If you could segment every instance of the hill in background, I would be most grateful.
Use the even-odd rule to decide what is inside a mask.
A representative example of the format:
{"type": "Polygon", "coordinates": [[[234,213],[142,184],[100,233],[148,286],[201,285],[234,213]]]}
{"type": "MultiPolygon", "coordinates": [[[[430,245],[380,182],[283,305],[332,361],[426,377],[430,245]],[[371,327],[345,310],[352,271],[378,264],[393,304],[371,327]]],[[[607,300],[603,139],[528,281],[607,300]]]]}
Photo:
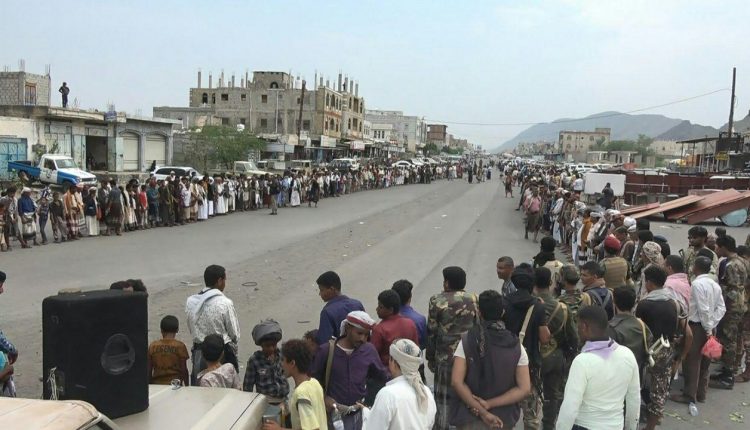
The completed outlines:
{"type": "MultiPolygon", "coordinates": [[[[596,128],[611,128],[611,140],[636,140],[641,134],[658,139],[670,140],[695,138],[718,134],[717,130],[712,127],[697,125],[684,120],[653,114],[624,114],[617,112],[602,112],[582,118],[575,119],[567,118],[559,119],[552,122],[533,125],[499,147],[495,152],[511,151],[519,142],[558,141],[559,132],[564,130],[587,131],[592,131],[596,128]]],[[[750,115],[747,119],[750,127],[750,115]]]]}

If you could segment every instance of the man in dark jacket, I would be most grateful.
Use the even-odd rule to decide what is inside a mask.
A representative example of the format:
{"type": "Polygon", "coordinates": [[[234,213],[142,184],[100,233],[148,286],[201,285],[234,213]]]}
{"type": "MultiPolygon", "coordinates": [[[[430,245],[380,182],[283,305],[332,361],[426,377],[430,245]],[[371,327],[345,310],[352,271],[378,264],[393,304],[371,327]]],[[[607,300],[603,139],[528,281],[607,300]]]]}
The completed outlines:
{"type": "Polygon", "coordinates": [[[546,345],[550,339],[550,332],[547,326],[547,321],[544,306],[540,300],[532,295],[534,280],[534,270],[528,263],[522,263],[514,269],[511,279],[517,291],[506,296],[503,303],[505,314],[503,319],[507,329],[521,340],[529,358],[529,370],[531,377],[532,392],[522,403],[524,427],[529,428],[537,428],[541,427],[542,409],[542,386],[541,371],[542,359],[539,345],[546,345]]]}

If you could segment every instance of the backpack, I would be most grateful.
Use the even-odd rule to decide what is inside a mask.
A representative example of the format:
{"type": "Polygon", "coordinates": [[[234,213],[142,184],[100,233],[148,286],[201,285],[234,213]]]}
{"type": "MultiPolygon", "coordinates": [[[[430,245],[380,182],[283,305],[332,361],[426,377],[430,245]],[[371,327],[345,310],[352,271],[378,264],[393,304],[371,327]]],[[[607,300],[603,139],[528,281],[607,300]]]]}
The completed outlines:
{"type": "Polygon", "coordinates": [[[613,296],[611,290],[607,288],[603,289],[605,290],[604,297],[601,296],[593,290],[601,290],[598,288],[587,292],[583,292],[581,296],[583,306],[597,305],[606,311],[608,306],[612,305],[613,296]]]}

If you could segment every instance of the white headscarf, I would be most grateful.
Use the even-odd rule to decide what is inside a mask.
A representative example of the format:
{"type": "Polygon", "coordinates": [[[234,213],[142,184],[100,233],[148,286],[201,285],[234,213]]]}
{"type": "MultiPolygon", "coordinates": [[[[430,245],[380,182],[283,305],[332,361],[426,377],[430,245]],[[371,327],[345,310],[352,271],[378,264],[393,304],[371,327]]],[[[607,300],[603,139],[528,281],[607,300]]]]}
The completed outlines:
{"type": "Polygon", "coordinates": [[[418,407],[423,411],[426,407],[427,396],[425,393],[426,388],[422,382],[419,372],[419,368],[422,363],[422,359],[420,355],[420,348],[412,341],[408,339],[398,339],[392,343],[389,349],[389,354],[398,364],[404,377],[416,392],[418,407]]]}
{"type": "Polygon", "coordinates": [[[360,329],[370,331],[375,324],[375,322],[366,312],[362,311],[353,311],[346,315],[348,316],[340,323],[340,334],[343,335],[345,331],[345,327],[347,324],[360,329]]]}

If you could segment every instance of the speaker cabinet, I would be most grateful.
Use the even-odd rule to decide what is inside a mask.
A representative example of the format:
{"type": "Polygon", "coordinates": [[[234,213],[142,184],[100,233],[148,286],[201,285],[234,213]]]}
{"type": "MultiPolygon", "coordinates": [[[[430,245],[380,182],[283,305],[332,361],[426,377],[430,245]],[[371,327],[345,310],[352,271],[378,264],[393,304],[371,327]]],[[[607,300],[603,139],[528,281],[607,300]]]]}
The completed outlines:
{"type": "Polygon", "coordinates": [[[116,290],[101,290],[58,295],[45,298],[43,302],[43,399],[82,400],[91,403],[102,413],[111,418],[123,416],[143,411],[148,408],[149,380],[147,372],[148,331],[147,293],[116,290]]]}

